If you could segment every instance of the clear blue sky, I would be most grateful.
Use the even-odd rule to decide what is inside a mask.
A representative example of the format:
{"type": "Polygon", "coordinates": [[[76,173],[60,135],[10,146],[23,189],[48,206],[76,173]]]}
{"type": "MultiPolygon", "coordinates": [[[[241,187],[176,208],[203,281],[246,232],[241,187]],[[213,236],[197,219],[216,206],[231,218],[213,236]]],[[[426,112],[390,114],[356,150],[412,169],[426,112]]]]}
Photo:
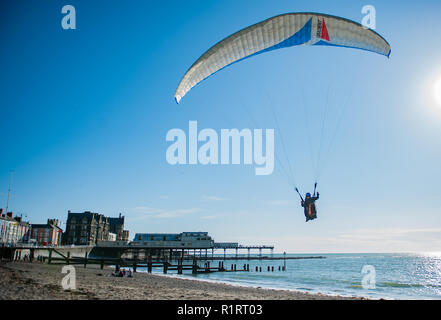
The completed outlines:
{"type": "Polygon", "coordinates": [[[436,104],[431,91],[434,82],[441,77],[440,1],[245,1],[54,1],[5,1],[0,3],[0,207],[5,208],[10,169],[15,170],[10,210],[27,215],[33,223],[41,223],[51,216],[66,221],[67,210],[79,211],[90,210],[113,216],[123,212],[132,237],[137,232],[207,231],[218,241],[238,241],[244,244],[276,244],[276,251],[303,252],[439,251],[441,240],[441,107],[436,104]],[[366,4],[375,5],[377,12],[377,30],[392,46],[391,58],[356,50],[319,47],[288,48],[257,56],[223,70],[195,88],[177,106],[173,98],[177,84],[189,66],[206,50],[218,41],[244,27],[281,13],[305,11],[321,12],[361,21],[361,8],[366,4]],[[338,131],[319,182],[319,219],[306,224],[297,196],[278,166],[271,176],[256,176],[250,166],[170,166],[165,159],[167,131],[173,128],[187,129],[189,120],[197,120],[200,128],[254,128],[246,109],[262,128],[275,128],[269,102],[279,118],[281,133],[276,129],[276,155],[287,165],[279,138],[283,136],[298,185],[303,192],[310,190],[314,181],[311,157],[319,146],[321,123],[328,87],[330,116],[326,123],[324,144],[330,140],[335,127],[338,131]],[[62,30],[61,7],[66,4],[74,5],[77,12],[77,30],[62,30]],[[339,112],[347,98],[349,102],[338,127],[339,112]],[[305,122],[305,109],[309,116],[309,132],[305,122]]]}

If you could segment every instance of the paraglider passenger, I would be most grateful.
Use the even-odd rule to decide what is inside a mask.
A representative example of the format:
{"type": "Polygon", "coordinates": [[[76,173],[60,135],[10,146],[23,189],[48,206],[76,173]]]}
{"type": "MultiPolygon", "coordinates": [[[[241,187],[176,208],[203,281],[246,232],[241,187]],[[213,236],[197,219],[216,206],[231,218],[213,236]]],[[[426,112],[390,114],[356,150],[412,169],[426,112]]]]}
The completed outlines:
{"type": "Polygon", "coordinates": [[[306,222],[317,218],[317,215],[315,201],[319,199],[319,193],[317,192],[316,196],[311,196],[311,194],[307,192],[304,201],[302,198],[301,203],[301,205],[304,209],[304,213],[306,218],[306,222]]]}

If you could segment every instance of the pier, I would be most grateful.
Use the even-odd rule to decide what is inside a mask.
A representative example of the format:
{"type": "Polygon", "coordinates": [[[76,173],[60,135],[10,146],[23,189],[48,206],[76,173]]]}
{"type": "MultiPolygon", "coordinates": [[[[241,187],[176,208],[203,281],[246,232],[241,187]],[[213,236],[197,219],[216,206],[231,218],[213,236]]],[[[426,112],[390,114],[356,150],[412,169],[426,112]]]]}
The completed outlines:
{"type": "Polygon", "coordinates": [[[138,268],[145,268],[150,274],[154,268],[161,268],[164,274],[175,270],[179,275],[188,270],[193,274],[216,272],[263,272],[286,271],[286,260],[305,259],[319,259],[325,257],[319,256],[304,256],[286,257],[286,255],[274,257],[273,252],[274,246],[235,246],[219,245],[208,248],[186,247],[158,247],[127,244],[128,245],[102,246],[67,246],[51,247],[23,245],[11,247],[2,246],[0,253],[1,260],[6,259],[10,261],[25,260],[32,262],[36,260],[41,263],[79,265],[86,267],[93,264],[99,265],[102,270],[106,266],[114,266],[118,268],[132,268],[135,273],[138,268]],[[233,263],[226,266],[225,261],[246,261],[252,260],[269,261],[279,261],[283,260],[283,264],[278,265],[257,266],[251,271],[249,263],[233,263]],[[235,249],[235,256],[226,256],[226,249],[235,249]],[[223,249],[223,255],[215,255],[215,249],[223,249]],[[262,255],[262,250],[270,250],[270,256],[262,255]],[[251,250],[259,250],[259,255],[251,255],[251,250]],[[240,250],[245,250],[247,254],[242,256],[238,254],[240,250]],[[204,266],[200,265],[200,261],[204,261],[204,266]]]}

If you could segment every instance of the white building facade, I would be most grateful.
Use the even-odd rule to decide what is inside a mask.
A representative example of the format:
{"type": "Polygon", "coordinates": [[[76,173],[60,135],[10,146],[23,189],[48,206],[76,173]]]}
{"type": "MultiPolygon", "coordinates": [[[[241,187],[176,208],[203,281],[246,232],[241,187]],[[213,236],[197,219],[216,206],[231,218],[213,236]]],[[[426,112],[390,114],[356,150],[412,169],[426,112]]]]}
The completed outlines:
{"type": "Polygon", "coordinates": [[[30,231],[30,227],[29,223],[23,222],[22,223],[21,218],[17,218],[13,219],[11,215],[3,215],[3,213],[0,217],[0,243],[4,245],[10,245],[18,243],[24,243],[29,241],[30,231]]]}

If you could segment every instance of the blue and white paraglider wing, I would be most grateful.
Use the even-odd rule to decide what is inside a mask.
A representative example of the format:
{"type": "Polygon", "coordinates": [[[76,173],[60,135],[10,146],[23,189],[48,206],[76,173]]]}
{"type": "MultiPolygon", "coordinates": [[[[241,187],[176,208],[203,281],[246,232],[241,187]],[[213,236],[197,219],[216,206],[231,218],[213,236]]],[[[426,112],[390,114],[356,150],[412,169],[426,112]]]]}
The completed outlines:
{"type": "Polygon", "coordinates": [[[219,42],[203,54],[188,70],[180,82],[175,94],[177,104],[190,89],[214,73],[231,64],[261,53],[282,48],[300,45],[322,45],[355,48],[374,52],[389,57],[391,49],[387,41],[376,32],[348,19],[329,15],[313,13],[290,13],[273,17],[239,31],[219,42]]]}

